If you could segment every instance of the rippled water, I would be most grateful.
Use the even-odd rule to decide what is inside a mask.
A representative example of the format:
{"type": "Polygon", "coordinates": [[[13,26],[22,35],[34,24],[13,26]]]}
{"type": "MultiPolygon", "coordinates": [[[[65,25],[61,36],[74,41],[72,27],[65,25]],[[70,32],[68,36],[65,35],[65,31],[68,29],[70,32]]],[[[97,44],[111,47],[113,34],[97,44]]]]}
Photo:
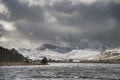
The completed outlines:
{"type": "Polygon", "coordinates": [[[46,66],[41,65],[37,66],[12,66],[0,67],[0,80],[120,80],[120,64],[99,64],[93,63],[95,64],[81,63],[52,63],[49,65],[44,65],[46,66]]]}

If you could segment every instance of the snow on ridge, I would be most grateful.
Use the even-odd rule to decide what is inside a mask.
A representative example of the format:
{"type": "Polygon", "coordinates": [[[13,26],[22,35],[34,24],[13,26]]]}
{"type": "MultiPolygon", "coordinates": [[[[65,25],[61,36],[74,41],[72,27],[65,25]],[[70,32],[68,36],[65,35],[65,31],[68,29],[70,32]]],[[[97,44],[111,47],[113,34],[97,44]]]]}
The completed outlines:
{"type": "Polygon", "coordinates": [[[33,60],[38,59],[40,59],[44,57],[45,55],[48,59],[49,58],[56,60],[60,60],[71,59],[75,60],[73,59],[85,60],[83,59],[87,60],[85,59],[90,60],[97,58],[98,56],[99,54],[100,56],[100,52],[99,51],[95,51],[88,49],[81,50],[83,49],[77,50],[73,50],[70,52],[64,54],[54,51],[48,49],[41,51],[42,50],[32,49],[30,50],[19,50],[19,52],[23,54],[25,56],[30,58],[31,59],[35,59],[33,60]]]}
{"type": "Polygon", "coordinates": [[[116,49],[111,49],[107,50],[102,53],[100,53],[102,52],[98,50],[86,49],[73,50],[69,52],[63,54],[59,52],[48,49],[44,50],[32,49],[23,49],[22,51],[22,49],[18,51],[21,53],[26,57],[30,57],[28,58],[35,60],[40,59],[46,56],[48,58],[55,60],[69,60],[71,59],[76,60],[80,60],[78,61],[83,60],[95,60],[93,61],[98,60],[115,60],[120,59],[120,48],[114,48],[116,49]]]}
{"type": "Polygon", "coordinates": [[[70,59],[74,59],[87,60],[91,60],[97,58],[100,54],[100,52],[98,51],[96,51],[88,49],[83,49],[85,50],[79,49],[81,50],[73,50],[69,53],[67,55],[70,59]]]}

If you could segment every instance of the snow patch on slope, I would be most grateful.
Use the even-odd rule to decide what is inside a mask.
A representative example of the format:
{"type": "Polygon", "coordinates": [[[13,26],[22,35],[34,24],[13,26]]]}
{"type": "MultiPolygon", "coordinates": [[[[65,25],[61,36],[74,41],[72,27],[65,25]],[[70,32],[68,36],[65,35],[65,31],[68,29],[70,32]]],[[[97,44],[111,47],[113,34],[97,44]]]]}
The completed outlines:
{"type": "Polygon", "coordinates": [[[73,59],[87,60],[92,60],[97,58],[98,56],[99,54],[100,56],[100,52],[98,51],[94,51],[89,49],[81,50],[83,49],[79,50],[74,50],[68,53],[67,56],[68,58],[73,59]]]}
{"type": "Polygon", "coordinates": [[[98,51],[93,51],[88,49],[84,50],[73,50],[70,52],[64,54],[54,51],[47,49],[43,51],[35,49],[31,49],[29,50],[19,50],[19,52],[23,54],[25,56],[30,58],[31,59],[35,59],[33,60],[38,59],[40,59],[44,57],[45,55],[48,59],[49,58],[56,60],[63,60],[70,59],[77,60],[75,59],[82,60],[87,60],[85,59],[90,60],[97,58],[98,55],[100,55],[100,52],[98,51]]]}

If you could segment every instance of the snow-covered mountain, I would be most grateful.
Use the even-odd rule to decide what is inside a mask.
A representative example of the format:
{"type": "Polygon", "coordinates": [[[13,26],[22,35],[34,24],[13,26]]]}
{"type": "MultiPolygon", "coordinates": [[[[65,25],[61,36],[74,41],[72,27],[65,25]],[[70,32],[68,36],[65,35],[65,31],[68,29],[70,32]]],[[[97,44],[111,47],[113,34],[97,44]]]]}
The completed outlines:
{"type": "Polygon", "coordinates": [[[105,61],[109,61],[118,60],[116,61],[120,60],[120,48],[110,49],[106,50],[102,52],[102,51],[95,49],[97,50],[93,49],[74,49],[66,47],[60,47],[52,45],[45,44],[47,45],[44,45],[41,47],[33,49],[28,49],[22,48],[17,50],[25,56],[30,58],[31,59],[38,60],[36,59],[41,59],[46,56],[48,58],[55,60],[70,60],[70,59],[82,61],[87,60],[98,61],[102,60],[105,61]],[[59,50],[63,50],[63,52],[61,51],[59,50]]]}
{"type": "Polygon", "coordinates": [[[120,57],[120,48],[117,48],[109,50],[109,47],[99,44],[91,44],[87,47],[84,46],[80,47],[82,46],[72,47],[62,47],[50,44],[44,44],[40,47],[38,47],[36,48],[28,45],[26,45],[30,47],[28,47],[24,46],[24,42],[22,42],[18,40],[13,40],[15,41],[9,40],[6,41],[3,37],[0,41],[0,44],[5,46],[6,47],[12,48],[16,48],[19,52],[20,53],[27,57],[28,57],[32,59],[40,59],[44,57],[45,55],[48,58],[56,60],[64,60],[68,59],[79,60],[94,60],[98,59],[96,60],[100,59],[104,60],[115,59],[119,59],[120,57]],[[102,51],[102,55],[101,53],[102,51]]]}
{"type": "Polygon", "coordinates": [[[99,51],[85,50],[73,50],[67,53],[63,54],[62,54],[58,52],[47,49],[43,51],[41,50],[33,49],[31,50],[27,49],[21,50],[23,49],[19,50],[19,52],[23,54],[23,55],[32,59],[40,59],[44,57],[45,56],[48,58],[56,60],[62,60],[69,59],[73,59],[86,60],[86,59],[89,60],[97,58],[98,55],[100,55],[100,52],[99,51]]]}
{"type": "Polygon", "coordinates": [[[66,60],[67,58],[67,60],[71,59],[76,60],[91,60],[96,58],[100,55],[100,51],[99,50],[85,49],[75,49],[67,47],[62,47],[51,45],[46,44],[41,47],[33,49],[26,49],[24,48],[18,49],[19,52],[23,54],[23,55],[32,59],[40,59],[44,57],[45,56],[48,58],[56,60],[66,60]]]}
{"type": "Polygon", "coordinates": [[[106,51],[102,53],[100,57],[102,61],[103,60],[120,60],[120,48],[116,48],[114,49],[106,50],[106,51]]]}
{"type": "Polygon", "coordinates": [[[7,39],[3,38],[0,40],[0,44],[5,46],[6,47],[12,48],[16,48],[19,52],[20,53],[24,55],[26,57],[30,57],[28,58],[33,59],[35,60],[43,58],[45,55],[48,58],[55,60],[68,60],[70,59],[77,60],[81,61],[79,60],[120,60],[120,48],[111,49],[110,50],[108,46],[106,46],[99,44],[89,44],[89,46],[88,47],[84,46],[80,45],[82,46],[72,47],[62,47],[50,44],[44,44],[40,47],[34,48],[36,47],[32,47],[32,44],[30,47],[29,45],[25,46],[24,47],[24,42],[22,42],[18,40],[13,40],[15,41],[9,40],[5,40],[7,39]],[[28,46],[29,46],[28,48],[27,46],[28,46]]]}

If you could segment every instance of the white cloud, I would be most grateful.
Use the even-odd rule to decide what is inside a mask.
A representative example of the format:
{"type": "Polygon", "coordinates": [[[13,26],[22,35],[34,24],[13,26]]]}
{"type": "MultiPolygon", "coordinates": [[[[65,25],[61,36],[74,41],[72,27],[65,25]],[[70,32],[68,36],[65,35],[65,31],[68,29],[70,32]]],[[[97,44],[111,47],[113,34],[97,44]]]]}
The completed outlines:
{"type": "Polygon", "coordinates": [[[47,0],[20,0],[20,3],[23,3],[28,4],[29,7],[34,6],[45,6],[47,2],[47,0]]]}
{"type": "MultiPolygon", "coordinates": [[[[97,1],[98,0],[78,0],[79,1],[85,3],[90,4],[97,1]]],[[[76,2],[78,1],[76,0],[76,2]]]]}
{"type": "Polygon", "coordinates": [[[0,19],[0,23],[5,30],[8,31],[16,31],[16,28],[13,22],[9,22],[1,20],[0,19]]]}
{"type": "Polygon", "coordinates": [[[4,15],[8,17],[10,17],[10,13],[8,8],[1,2],[1,0],[0,1],[0,14],[4,15]]]}

